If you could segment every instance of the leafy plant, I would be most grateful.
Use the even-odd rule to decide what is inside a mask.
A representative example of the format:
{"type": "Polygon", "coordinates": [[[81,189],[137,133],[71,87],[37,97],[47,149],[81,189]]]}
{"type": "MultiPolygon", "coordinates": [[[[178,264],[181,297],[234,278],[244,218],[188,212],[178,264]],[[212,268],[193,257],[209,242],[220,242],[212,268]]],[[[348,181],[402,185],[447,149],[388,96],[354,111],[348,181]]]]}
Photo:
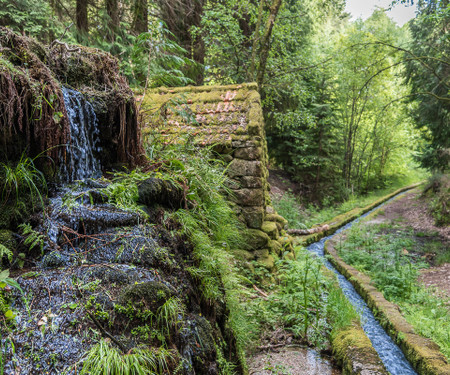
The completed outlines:
{"type": "Polygon", "coordinates": [[[19,290],[23,295],[23,292],[18,283],[13,279],[9,277],[9,270],[4,270],[0,272],[0,310],[4,315],[6,319],[10,319],[14,318],[14,312],[10,308],[9,304],[5,298],[3,290],[8,286],[13,287],[19,290]]]}

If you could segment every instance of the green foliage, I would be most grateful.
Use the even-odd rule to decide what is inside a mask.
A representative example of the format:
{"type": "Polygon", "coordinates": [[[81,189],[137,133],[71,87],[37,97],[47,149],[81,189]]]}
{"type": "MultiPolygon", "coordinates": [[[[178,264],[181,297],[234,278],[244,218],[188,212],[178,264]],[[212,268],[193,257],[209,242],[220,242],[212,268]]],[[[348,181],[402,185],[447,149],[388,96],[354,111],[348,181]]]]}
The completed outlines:
{"type": "Polygon", "coordinates": [[[134,348],[128,354],[123,354],[103,339],[98,344],[94,345],[87,354],[83,362],[83,367],[80,373],[82,375],[86,374],[95,375],[152,375],[161,374],[168,371],[169,365],[174,358],[173,354],[169,351],[163,348],[157,350],[141,348],[134,348]]]}
{"type": "Polygon", "coordinates": [[[31,250],[36,247],[40,249],[41,253],[43,252],[43,249],[45,241],[45,235],[33,229],[30,224],[26,223],[28,224],[23,223],[18,226],[24,236],[26,236],[24,243],[31,250]]]}
{"type": "Polygon", "coordinates": [[[167,87],[180,86],[184,86],[190,83],[195,83],[184,75],[184,69],[196,65],[194,61],[185,57],[187,51],[174,42],[174,35],[162,25],[165,25],[160,22],[158,27],[156,27],[150,31],[140,34],[136,39],[132,54],[132,60],[135,65],[142,65],[142,62],[147,62],[148,66],[142,66],[141,71],[135,71],[134,76],[141,79],[146,77],[147,82],[144,80],[138,83],[144,84],[149,87],[156,87],[163,86],[167,87]]]}
{"type": "Polygon", "coordinates": [[[411,251],[414,243],[409,237],[398,234],[394,237],[380,235],[379,227],[375,226],[368,226],[364,224],[355,224],[347,233],[346,241],[340,243],[338,247],[339,254],[345,262],[352,265],[360,271],[369,273],[376,286],[383,292],[387,299],[396,300],[407,300],[417,291],[417,283],[418,269],[422,268],[426,265],[422,263],[413,263],[405,251],[411,251]]]}
{"type": "Polygon", "coordinates": [[[344,328],[359,320],[358,314],[339,288],[335,279],[324,275],[322,269],[323,265],[321,260],[314,257],[305,250],[297,252],[297,260],[290,261],[286,260],[278,262],[279,274],[277,279],[278,283],[266,300],[256,299],[248,304],[249,316],[256,320],[264,328],[272,330],[274,326],[280,326],[293,333],[295,338],[303,340],[317,347],[325,347],[328,339],[344,328]]]}
{"type": "Polygon", "coordinates": [[[447,173],[447,175],[434,175],[430,180],[429,184],[432,191],[433,195],[431,199],[431,212],[435,220],[436,225],[443,226],[450,225],[450,177],[447,173]]]}
{"type": "Polygon", "coordinates": [[[449,299],[439,297],[431,294],[423,289],[419,289],[417,293],[409,301],[400,303],[401,309],[406,319],[414,328],[416,332],[431,339],[438,344],[443,354],[450,360],[450,315],[448,312],[448,307],[449,299]]]}
{"type": "Polygon", "coordinates": [[[109,184],[105,190],[109,203],[110,203],[122,209],[138,211],[142,213],[143,212],[137,203],[138,193],[137,183],[150,177],[150,175],[146,173],[142,173],[139,169],[135,169],[129,172],[118,172],[114,173],[111,184],[109,184]]]}
{"type": "Polygon", "coordinates": [[[304,223],[305,218],[303,216],[301,212],[301,204],[298,198],[294,194],[290,192],[286,192],[281,196],[277,196],[272,199],[272,202],[278,214],[284,217],[288,222],[290,228],[306,228],[306,225],[304,223]]]}
{"type": "Polygon", "coordinates": [[[61,30],[61,26],[53,16],[48,2],[44,0],[18,0],[14,1],[4,0],[0,0],[0,26],[6,26],[11,28],[15,31],[38,37],[42,41],[49,42],[57,33],[59,34],[61,30]]]}
{"type": "Polygon", "coordinates": [[[20,198],[21,193],[28,192],[31,194],[32,198],[39,198],[41,205],[44,206],[43,197],[41,190],[46,191],[47,189],[46,180],[44,174],[34,165],[35,157],[34,159],[27,157],[25,153],[22,153],[20,160],[15,166],[11,166],[5,163],[0,163],[0,182],[2,182],[2,198],[3,202],[7,202],[11,195],[15,196],[16,205],[17,204],[21,203],[20,198]]]}
{"type": "Polygon", "coordinates": [[[228,322],[235,336],[241,363],[245,364],[244,352],[250,340],[252,333],[251,323],[246,319],[240,300],[242,289],[239,276],[233,264],[233,257],[229,254],[229,250],[241,246],[240,242],[242,226],[222,194],[225,189],[226,178],[223,164],[210,156],[210,151],[206,149],[199,149],[188,143],[177,147],[164,151],[164,160],[180,160],[167,165],[176,180],[184,180],[189,189],[185,195],[192,209],[182,209],[175,212],[172,216],[181,224],[182,230],[188,237],[194,248],[194,255],[197,262],[197,268],[191,268],[191,274],[200,280],[204,297],[213,300],[224,300],[230,312],[228,322]]]}

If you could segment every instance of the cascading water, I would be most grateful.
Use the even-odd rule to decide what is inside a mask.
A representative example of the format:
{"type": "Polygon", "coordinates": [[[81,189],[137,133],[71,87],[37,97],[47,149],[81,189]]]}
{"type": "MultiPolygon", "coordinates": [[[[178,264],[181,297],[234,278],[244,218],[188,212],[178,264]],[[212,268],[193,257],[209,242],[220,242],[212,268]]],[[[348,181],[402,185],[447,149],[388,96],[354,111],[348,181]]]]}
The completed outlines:
{"type": "MultiPolygon", "coordinates": [[[[338,278],[339,284],[346,297],[359,312],[361,316],[361,321],[365,332],[377,352],[385,367],[392,375],[418,375],[408,361],[401,350],[384,330],[375,318],[372,312],[364,300],[357,292],[352,285],[343,275],[338,272],[330,262],[324,259],[325,266],[336,274],[338,278]]],[[[307,250],[315,254],[320,257],[324,258],[324,246],[325,242],[344,230],[349,229],[353,224],[390,201],[391,200],[375,208],[359,218],[351,222],[339,229],[336,233],[308,246],[307,250]]]]}
{"type": "Polygon", "coordinates": [[[61,161],[61,167],[60,171],[63,180],[68,182],[78,180],[83,180],[87,178],[97,178],[101,176],[101,166],[99,160],[95,157],[95,153],[100,152],[98,122],[93,107],[84,97],[81,93],[75,90],[63,87],[62,89],[64,101],[70,124],[71,134],[71,142],[66,146],[65,159],[61,161]]]}

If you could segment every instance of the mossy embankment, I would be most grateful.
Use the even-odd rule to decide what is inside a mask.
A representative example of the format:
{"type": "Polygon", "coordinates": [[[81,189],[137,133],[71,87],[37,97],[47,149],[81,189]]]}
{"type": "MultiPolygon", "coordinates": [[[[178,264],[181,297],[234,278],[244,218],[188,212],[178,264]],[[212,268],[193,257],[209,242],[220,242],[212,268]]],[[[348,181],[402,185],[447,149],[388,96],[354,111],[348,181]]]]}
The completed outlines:
{"type": "Polygon", "coordinates": [[[374,314],[386,331],[400,347],[410,362],[420,374],[429,375],[443,375],[450,374],[450,365],[446,360],[443,354],[439,351],[439,347],[434,342],[415,333],[414,329],[405,319],[401,314],[397,305],[386,300],[381,292],[378,291],[372,284],[370,277],[358,271],[344,262],[338,255],[335,249],[335,240],[330,240],[325,243],[325,253],[331,256],[331,261],[336,268],[352,283],[357,291],[365,300],[374,313],[374,314]]]}
{"type": "Polygon", "coordinates": [[[340,228],[383,203],[400,193],[414,188],[421,185],[422,181],[399,189],[383,197],[376,200],[363,208],[357,207],[350,211],[337,216],[330,220],[319,225],[328,229],[319,232],[297,237],[295,239],[295,244],[305,246],[318,241],[323,238],[336,232],[340,228]]]}

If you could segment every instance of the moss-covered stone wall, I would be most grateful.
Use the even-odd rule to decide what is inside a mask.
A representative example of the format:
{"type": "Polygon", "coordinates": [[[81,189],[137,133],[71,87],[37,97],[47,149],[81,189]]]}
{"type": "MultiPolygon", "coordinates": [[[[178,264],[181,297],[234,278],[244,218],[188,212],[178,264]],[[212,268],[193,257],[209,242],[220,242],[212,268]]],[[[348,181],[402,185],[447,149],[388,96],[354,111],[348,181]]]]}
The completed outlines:
{"type": "Polygon", "coordinates": [[[260,99],[256,83],[228,86],[212,86],[190,87],[170,89],[162,87],[146,93],[141,105],[144,127],[143,131],[144,137],[155,132],[161,135],[165,143],[177,142],[183,137],[192,137],[195,143],[202,146],[213,146],[219,157],[228,164],[227,171],[229,179],[228,188],[233,192],[229,197],[239,218],[247,225],[248,231],[243,249],[235,251],[237,255],[245,261],[256,260],[269,269],[273,268],[276,257],[287,255],[292,256],[292,239],[285,232],[287,221],[276,213],[271,204],[269,193],[270,187],[267,181],[268,173],[267,165],[268,161],[267,145],[265,136],[264,123],[260,99]]]}

